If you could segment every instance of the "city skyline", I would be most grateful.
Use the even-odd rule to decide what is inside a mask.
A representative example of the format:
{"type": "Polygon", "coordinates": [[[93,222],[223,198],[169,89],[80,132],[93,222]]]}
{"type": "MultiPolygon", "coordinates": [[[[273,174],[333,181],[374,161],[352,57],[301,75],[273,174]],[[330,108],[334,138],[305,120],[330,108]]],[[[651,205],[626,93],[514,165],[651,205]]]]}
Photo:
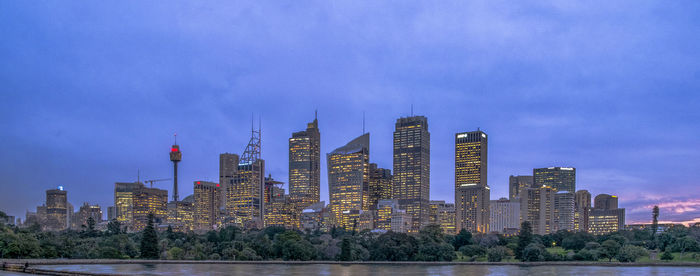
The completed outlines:
{"type": "MultiPolygon", "coordinates": [[[[384,20],[348,27],[342,22],[357,15],[352,6],[318,7],[325,12],[348,10],[329,18],[320,17],[301,7],[280,18],[264,14],[281,14],[275,6],[262,6],[260,14],[241,14],[244,8],[228,7],[205,18],[182,7],[145,6],[137,12],[107,5],[88,4],[84,16],[76,18],[68,6],[27,6],[2,3],[14,12],[1,19],[6,35],[0,57],[6,62],[0,69],[3,91],[0,103],[0,138],[5,152],[0,159],[0,171],[3,175],[0,209],[18,217],[43,202],[43,191],[62,185],[68,192],[68,201],[78,207],[85,201],[105,207],[113,205],[114,182],[134,182],[140,169],[142,179],[171,178],[173,167],[166,154],[175,132],[185,157],[178,165],[180,199],[192,193],[193,180],[218,181],[218,154],[229,152],[241,155],[250,137],[246,134],[252,112],[262,117],[262,159],[266,160],[266,172],[288,185],[288,138],[312,119],[314,109],[319,109],[319,128],[322,132],[321,156],[362,133],[362,113],[366,113],[366,130],[372,133],[372,162],[383,168],[392,168],[392,134],[396,118],[411,116],[411,110],[430,119],[431,147],[430,199],[453,202],[453,134],[481,128],[490,135],[488,181],[492,200],[508,196],[508,176],[532,174],[532,168],[576,167],[578,189],[619,196],[629,223],[650,221],[651,205],[661,206],[661,221],[685,221],[700,218],[697,123],[700,119],[697,71],[697,27],[684,19],[690,9],[649,4],[622,4],[608,9],[620,9],[617,30],[595,24],[604,14],[556,6],[537,7],[563,16],[532,22],[530,15],[507,8],[513,17],[497,17],[498,3],[473,8],[465,4],[427,22],[422,8],[391,12],[384,20]],[[486,15],[497,23],[479,27],[439,30],[453,18],[482,18],[486,15]],[[243,17],[241,21],[262,23],[243,30],[231,14],[243,17]],[[652,14],[678,14],[677,19],[665,21],[652,14]],[[337,32],[348,35],[325,40],[326,34],[337,32]],[[267,27],[289,35],[269,36],[267,27]],[[633,8],[638,16],[620,11],[633,8]],[[399,28],[408,22],[414,28],[399,28]],[[563,17],[584,18],[584,22],[563,17]]],[[[321,200],[328,202],[327,161],[321,157],[321,200]]],[[[167,189],[172,197],[172,182],[158,182],[153,187],[167,189]]]]}

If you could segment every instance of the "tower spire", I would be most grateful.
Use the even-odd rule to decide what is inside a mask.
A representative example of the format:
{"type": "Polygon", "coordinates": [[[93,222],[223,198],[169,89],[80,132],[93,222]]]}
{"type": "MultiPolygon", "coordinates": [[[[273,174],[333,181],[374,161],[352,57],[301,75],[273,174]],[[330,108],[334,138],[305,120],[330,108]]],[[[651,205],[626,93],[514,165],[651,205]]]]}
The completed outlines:
{"type": "Polygon", "coordinates": [[[365,113],[363,110],[363,114],[362,127],[362,134],[365,134],[365,113]]]}

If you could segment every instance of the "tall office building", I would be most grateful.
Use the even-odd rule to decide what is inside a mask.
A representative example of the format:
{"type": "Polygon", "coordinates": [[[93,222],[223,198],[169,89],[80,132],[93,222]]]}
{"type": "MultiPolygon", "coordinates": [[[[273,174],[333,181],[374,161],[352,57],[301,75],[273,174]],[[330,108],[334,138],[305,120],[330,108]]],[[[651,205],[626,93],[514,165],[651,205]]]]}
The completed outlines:
{"type": "Polygon", "coordinates": [[[167,218],[166,222],[173,230],[177,232],[186,232],[194,230],[194,202],[193,195],[190,195],[179,201],[172,201],[167,204],[167,218]]]}
{"type": "Polygon", "coordinates": [[[588,232],[589,218],[589,214],[591,207],[591,194],[586,190],[580,190],[575,192],[574,219],[574,231],[579,231],[588,232]]]}
{"type": "Polygon", "coordinates": [[[374,211],[377,207],[378,201],[384,199],[393,199],[392,192],[393,187],[391,170],[382,168],[378,168],[377,164],[371,162],[369,171],[370,175],[369,186],[369,208],[374,211]]]}
{"type": "Polygon", "coordinates": [[[550,187],[556,191],[566,191],[574,193],[576,190],[576,169],[567,167],[549,167],[547,168],[543,168],[533,169],[534,183],[534,187],[546,186],[550,187]]]}
{"type": "Polygon", "coordinates": [[[551,187],[545,186],[537,188],[529,188],[520,190],[521,221],[530,221],[532,228],[534,234],[543,235],[553,233],[556,228],[555,223],[555,213],[554,202],[555,192],[551,187]]]}
{"type": "Polygon", "coordinates": [[[489,213],[490,189],[487,182],[487,158],[488,138],[485,132],[478,131],[459,133],[455,134],[455,197],[456,219],[457,233],[462,229],[472,232],[489,233],[489,213]]]}
{"type": "Polygon", "coordinates": [[[429,219],[430,171],[430,134],[428,130],[427,118],[423,116],[413,116],[411,117],[401,118],[397,119],[393,136],[393,165],[394,173],[393,178],[394,184],[393,197],[399,200],[399,206],[407,212],[412,218],[412,225],[410,231],[415,232],[428,223],[429,219]]]}
{"type": "Polygon", "coordinates": [[[222,190],[220,184],[206,181],[194,181],[194,225],[195,229],[205,230],[209,230],[213,229],[217,226],[218,218],[222,204],[221,196],[222,190]]]}
{"type": "Polygon", "coordinates": [[[133,204],[133,217],[131,231],[141,231],[146,227],[148,220],[148,215],[153,214],[155,218],[155,224],[164,223],[167,218],[168,208],[167,210],[168,191],[155,188],[147,188],[143,185],[133,191],[133,196],[132,200],[133,204]]]}
{"type": "Polygon", "coordinates": [[[497,232],[503,234],[510,231],[505,230],[508,229],[520,229],[520,201],[510,200],[501,197],[499,200],[491,200],[490,205],[490,230],[493,232],[497,232]]]}
{"type": "Polygon", "coordinates": [[[555,219],[555,223],[556,227],[555,231],[564,230],[572,231],[575,230],[574,224],[575,214],[575,196],[573,192],[564,191],[560,191],[555,194],[554,199],[555,219]]]}
{"type": "Polygon", "coordinates": [[[135,191],[139,189],[144,188],[144,184],[140,182],[115,182],[114,198],[114,202],[115,216],[118,221],[123,224],[130,224],[133,220],[133,206],[134,208],[133,200],[135,191]]]}
{"type": "Polygon", "coordinates": [[[237,172],[240,159],[238,154],[228,153],[224,153],[219,155],[219,180],[221,191],[220,195],[221,197],[221,208],[225,207],[227,200],[227,196],[226,192],[228,189],[230,183],[232,183],[233,179],[237,172]]]}
{"type": "Polygon", "coordinates": [[[349,221],[353,217],[349,214],[356,213],[359,215],[359,210],[369,210],[369,133],[365,133],[349,142],[345,145],[327,154],[327,162],[329,191],[331,215],[335,225],[351,231],[356,225],[357,221],[349,221]]]}
{"type": "Polygon", "coordinates": [[[45,229],[50,230],[58,231],[66,229],[68,226],[68,212],[67,191],[64,191],[63,187],[60,186],[56,189],[51,189],[46,191],[46,214],[45,229]]]}
{"type": "Polygon", "coordinates": [[[535,188],[534,184],[534,180],[533,176],[515,176],[511,175],[509,178],[509,199],[514,200],[519,197],[520,190],[526,188],[535,188]]]}
{"type": "Polygon", "coordinates": [[[594,207],[590,210],[589,217],[589,232],[595,235],[599,235],[606,234],[622,230],[625,224],[625,208],[618,208],[618,200],[617,196],[605,194],[598,194],[594,200],[594,207]]]}
{"type": "Polygon", "coordinates": [[[300,203],[303,198],[299,198],[299,202],[292,199],[290,195],[285,194],[285,189],[281,187],[285,184],[283,182],[274,180],[270,174],[269,176],[265,178],[265,194],[264,198],[265,210],[265,227],[276,226],[281,226],[290,229],[297,229],[299,226],[299,220],[301,211],[300,207],[300,203]]]}
{"type": "Polygon", "coordinates": [[[307,130],[293,133],[289,141],[289,195],[303,207],[309,206],[320,201],[320,135],[317,118],[312,122],[307,124],[307,130]]]}
{"type": "Polygon", "coordinates": [[[227,223],[232,223],[248,229],[254,228],[261,229],[264,225],[264,202],[265,162],[261,157],[261,130],[260,126],[256,131],[251,125],[251,137],[240,159],[236,170],[232,178],[225,184],[226,188],[226,198],[225,203],[228,219],[227,223]]]}
{"type": "Polygon", "coordinates": [[[79,208],[78,213],[74,217],[74,229],[80,229],[83,225],[88,226],[88,218],[92,218],[95,224],[99,223],[103,221],[103,213],[99,205],[92,205],[86,202],[79,208]]]}

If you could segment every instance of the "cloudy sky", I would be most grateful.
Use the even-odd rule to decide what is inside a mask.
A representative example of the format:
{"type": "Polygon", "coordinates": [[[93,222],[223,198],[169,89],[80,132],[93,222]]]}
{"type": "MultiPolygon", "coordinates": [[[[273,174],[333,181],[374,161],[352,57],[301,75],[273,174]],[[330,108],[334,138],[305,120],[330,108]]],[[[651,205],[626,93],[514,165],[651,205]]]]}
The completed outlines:
{"type": "MultiPolygon", "coordinates": [[[[631,223],[650,221],[652,205],[660,204],[662,221],[700,221],[700,21],[700,2],[694,1],[533,1],[343,1],[201,2],[179,1],[0,1],[0,210],[20,217],[45,201],[45,190],[63,185],[73,206],[94,202],[105,207],[113,204],[114,181],[135,181],[139,169],[142,179],[168,178],[173,170],[167,154],[176,131],[184,155],[180,167],[181,198],[191,193],[194,180],[218,180],[218,153],[242,153],[250,136],[251,113],[262,120],[263,156],[272,177],[287,182],[288,139],[293,131],[303,130],[317,108],[324,154],[362,134],[362,113],[366,113],[366,128],[371,134],[371,161],[392,169],[392,133],[396,118],[409,115],[412,103],[415,114],[428,116],[431,135],[431,198],[453,201],[454,163],[454,133],[480,128],[490,134],[488,178],[493,200],[507,195],[508,175],[531,174],[534,167],[569,166],[577,167],[577,189],[618,195],[631,223]]],[[[325,159],[322,166],[322,200],[328,199],[325,159]]],[[[156,187],[171,189],[171,183],[159,182],[156,187]]]]}

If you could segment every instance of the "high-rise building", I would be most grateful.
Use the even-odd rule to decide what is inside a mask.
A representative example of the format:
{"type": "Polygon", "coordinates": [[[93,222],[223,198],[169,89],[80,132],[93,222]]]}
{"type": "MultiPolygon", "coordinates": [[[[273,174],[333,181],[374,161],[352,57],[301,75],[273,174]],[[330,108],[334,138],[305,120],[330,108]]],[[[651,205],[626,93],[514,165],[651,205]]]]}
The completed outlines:
{"type": "Polygon", "coordinates": [[[591,207],[591,194],[586,190],[580,190],[575,192],[575,202],[574,209],[575,207],[574,216],[574,231],[579,231],[588,232],[589,218],[589,214],[591,207]]]}
{"type": "Polygon", "coordinates": [[[328,179],[331,215],[335,225],[351,231],[355,225],[356,221],[349,221],[351,218],[350,214],[359,213],[360,210],[369,210],[369,133],[365,133],[349,142],[345,145],[327,154],[328,179]]]}
{"type": "Polygon", "coordinates": [[[520,190],[524,188],[535,188],[533,176],[515,176],[511,175],[509,178],[509,200],[516,200],[519,196],[520,190]]]}
{"type": "Polygon", "coordinates": [[[285,194],[285,189],[282,188],[283,182],[274,180],[270,174],[265,180],[265,217],[265,227],[276,226],[281,226],[290,229],[297,229],[299,226],[299,218],[301,211],[298,209],[300,204],[292,199],[290,195],[285,194]]]}
{"type": "Polygon", "coordinates": [[[423,116],[412,116],[397,119],[393,136],[393,167],[394,171],[393,180],[394,184],[393,197],[399,200],[399,205],[413,218],[411,219],[412,225],[410,231],[414,232],[419,230],[423,226],[428,224],[429,218],[430,172],[430,134],[428,130],[427,118],[423,116]]]}
{"type": "Polygon", "coordinates": [[[594,200],[594,207],[589,214],[589,226],[588,228],[589,232],[595,235],[599,235],[606,234],[622,230],[625,224],[625,208],[618,208],[618,200],[617,196],[605,194],[598,194],[594,200]]]}
{"type": "Polygon", "coordinates": [[[369,208],[373,210],[377,208],[378,201],[384,199],[393,199],[392,193],[393,185],[392,179],[391,170],[382,168],[378,168],[377,164],[373,163],[370,163],[369,197],[369,208]]]}
{"type": "Polygon", "coordinates": [[[553,233],[556,227],[555,222],[555,213],[554,202],[555,192],[551,187],[545,186],[537,188],[530,188],[522,189],[520,192],[521,221],[529,221],[532,226],[533,233],[540,235],[543,235],[553,233]]]}
{"type": "Polygon", "coordinates": [[[289,141],[289,195],[303,207],[305,207],[320,201],[320,134],[316,117],[313,122],[307,124],[307,130],[293,133],[289,141]]]}
{"type": "Polygon", "coordinates": [[[554,198],[555,220],[556,227],[555,231],[563,230],[574,231],[575,229],[574,225],[575,215],[575,196],[573,192],[564,191],[560,191],[555,194],[554,198]]]}
{"type": "Polygon", "coordinates": [[[476,131],[459,133],[455,134],[455,198],[456,220],[456,231],[458,232],[462,229],[472,232],[489,233],[489,213],[490,189],[487,182],[488,138],[485,132],[478,130],[476,131]]]}
{"type": "Polygon", "coordinates": [[[576,191],[576,169],[568,167],[549,167],[547,168],[539,168],[533,169],[534,183],[534,187],[546,186],[550,187],[556,191],[567,191],[572,193],[576,191]]]}
{"type": "Polygon", "coordinates": [[[520,201],[510,200],[501,197],[499,200],[491,200],[490,205],[490,230],[493,232],[497,232],[503,234],[509,231],[505,229],[520,229],[520,201]]]}
{"type": "Polygon", "coordinates": [[[134,206],[133,201],[135,191],[139,189],[144,188],[144,184],[140,182],[115,182],[114,202],[115,212],[115,216],[118,221],[123,224],[130,224],[133,220],[133,210],[134,206]]]}
{"type": "Polygon", "coordinates": [[[58,231],[66,229],[68,226],[68,212],[67,191],[64,191],[63,187],[60,186],[56,189],[51,189],[46,191],[46,218],[44,228],[48,230],[58,231]]]}
{"type": "Polygon", "coordinates": [[[455,204],[451,203],[446,203],[445,201],[431,200],[430,203],[430,211],[429,224],[434,225],[439,225],[445,234],[455,234],[456,227],[455,222],[455,204]]]}
{"type": "Polygon", "coordinates": [[[134,190],[132,199],[133,205],[133,219],[131,222],[132,227],[130,229],[135,232],[143,230],[146,226],[148,222],[148,218],[149,214],[153,214],[155,218],[155,223],[159,224],[166,222],[168,211],[167,207],[168,191],[155,188],[148,188],[142,185],[134,190]]]}
{"type": "Polygon", "coordinates": [[[218,183],[203,181],[194,181],[194,223],[195,229],[206,230],[214,229],[217,225],[219,212],[222,206],[221,194],[222,192],[221,185],[218,183]]]}
{"type": "Polygon", "coordinates": [[[329,232],[330,217],[329,210],[326,208],[324,200],[317,203],[307,207],[303,209],[300,215],[300,227],[302,230],[309,231],[319,230],[325,232],[329,232]]]}
{"type": "Polygon", "coordinates": [[[220,187],[222,192],[220,193],[221,197],[221,208],[226,207],[227,197],[226,191],[228,190],[229,183],[232,183],[238,169],[239,159],[240,161],[239,155],[230,153],[224,153],[219,155],[219,165],[220,163],[219,173],[220,177],[219,178],[220,187]]]}
{"type": "Polygon", "coordinates": [[[238,166],[233,177],[226,185],[226,198],[225,203],[228,222],[249,229],[254,228],[261,229],[264,225],[264,202],[265,162],[261,157],[261,127],[257,131],[251,126],[251,138],[239,161],[238,166]]]}

